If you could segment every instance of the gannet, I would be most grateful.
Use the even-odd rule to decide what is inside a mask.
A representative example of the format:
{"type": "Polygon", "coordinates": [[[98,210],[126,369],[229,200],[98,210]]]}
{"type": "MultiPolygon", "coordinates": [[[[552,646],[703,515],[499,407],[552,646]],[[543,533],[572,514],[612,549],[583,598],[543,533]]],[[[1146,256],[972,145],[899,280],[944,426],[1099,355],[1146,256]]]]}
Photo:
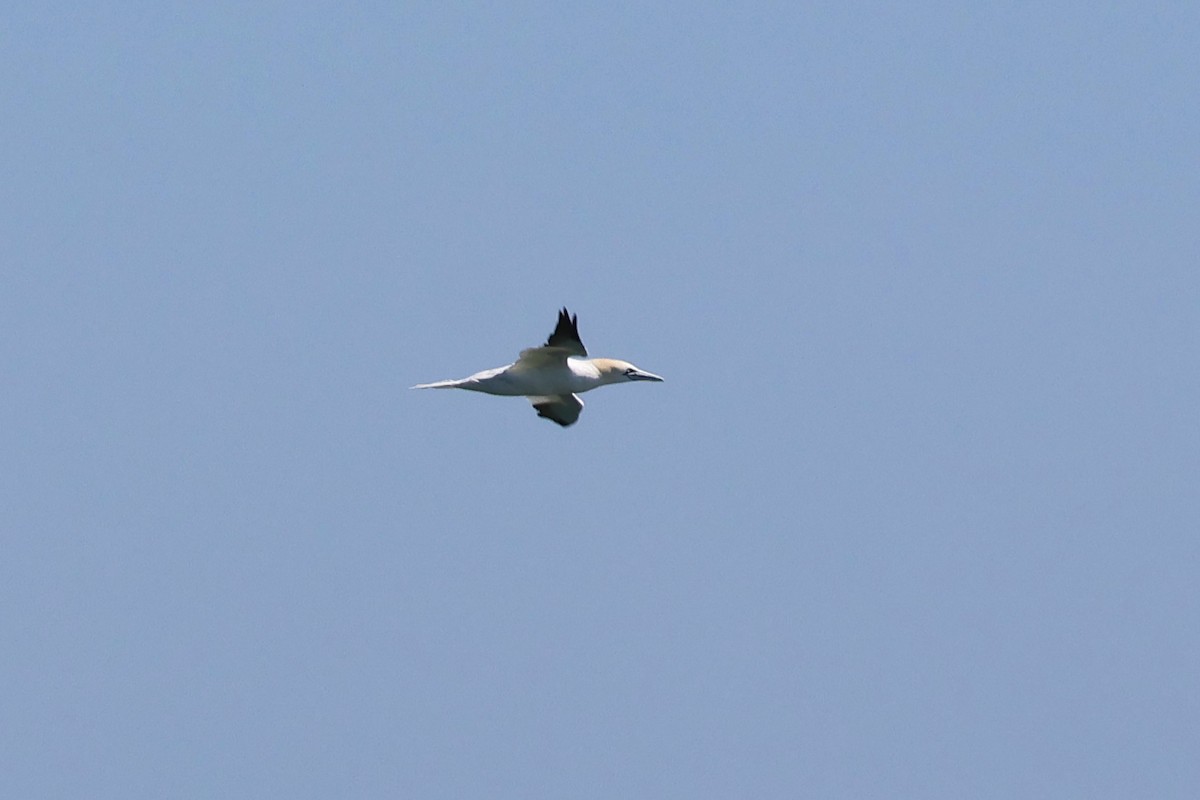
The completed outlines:
{"type": "Polygon", "coordinates": [[[413,386],[414,389],[441,388],[456,388],[503,396],[524,396],[528,398],[539,416],[566,427],[576,422],[584,405],[578,394],[609,384],[637,381],[664,381],[662,377],[642,370],[625,361],[606,358],[589,358],[578,333],[577,316],[570,315],[565,307],[559,311],[556,328],[543,346],[522,350],[516,362],[503,367],[482,371],[463,379],[441,381],[413,386]]]}

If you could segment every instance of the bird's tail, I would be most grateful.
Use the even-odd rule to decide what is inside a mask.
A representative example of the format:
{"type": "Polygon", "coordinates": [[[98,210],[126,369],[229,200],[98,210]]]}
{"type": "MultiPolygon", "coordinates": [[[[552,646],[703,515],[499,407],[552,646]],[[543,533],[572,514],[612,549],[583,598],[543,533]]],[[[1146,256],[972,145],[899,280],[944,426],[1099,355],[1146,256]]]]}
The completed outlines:
{"type": "Polygon", "coordinates": [[[414,389],[445,388],[455,388],[463,385],[467,381],[459,379],[461,380],[446,380],[423,384],[414,385],[410,388],[414,389]]]}

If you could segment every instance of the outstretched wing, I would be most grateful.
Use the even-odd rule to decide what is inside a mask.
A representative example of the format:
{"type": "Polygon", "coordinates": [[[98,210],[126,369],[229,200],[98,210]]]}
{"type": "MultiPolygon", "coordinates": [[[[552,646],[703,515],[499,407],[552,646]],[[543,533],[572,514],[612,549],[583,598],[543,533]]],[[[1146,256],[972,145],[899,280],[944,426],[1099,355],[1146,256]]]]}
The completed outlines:
{"type": "Polygon", "coordinates": [[[529,398],[540,417],[549,419],[561,426],[566,427],[576,422],[584,405],[582,400],[575,393],[566,395],[544,396],[533,396],[529,398]]]}
{"type": "Polygon", "coordinates": [[[516,367],[520,368],[545,366],[555,364],[564,364],[567,357],[573,356],[586,357],[587,352],[579,337],[577,325],[577,315],[571,316],[565,307],[559,313],[556,327],[543,346],[521,350],[516,367]]]}

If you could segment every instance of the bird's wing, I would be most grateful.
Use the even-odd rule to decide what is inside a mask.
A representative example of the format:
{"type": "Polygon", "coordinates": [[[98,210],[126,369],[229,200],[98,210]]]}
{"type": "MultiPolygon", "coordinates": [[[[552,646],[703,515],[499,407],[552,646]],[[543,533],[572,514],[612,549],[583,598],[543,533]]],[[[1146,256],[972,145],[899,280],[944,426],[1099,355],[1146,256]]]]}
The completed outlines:
{"type": "Polygon", "coordinates": [[[544,396],[533,396],[529,398],[539,417],[547,418],[561,426],[566,427],[576,422],[584,405],[582,400],[576,394],[568,394],[564,395],[544,396]]]}
{"type": "Polygon", "coordinates": [[[538,369],[546,367],[566,367],[566,359],[574,354],[565,348],[545,346],[521,350],[517,361],[509,368],[519,372],[529,369],[538,369]]]}
{"type": "Polygon", "coordinates": [[[587,352],[579,336],[577,324],[577,315],[571,316],[565,307],[559,313],[556,327],[543,347],[561,349],[566,351],[568,355],[587,357],[587,352]]]}
{"type": "Polygon", "coordinates": [[[522,350],[514,367],[519,370],[552,366],[565,366],[566,359],[571,356],[586,357],[587,352],[579,337],[577,325],[577,316],[571,316],[565,307],[560,310],[556,327],[545,344],[539,347],[522,350]]]}

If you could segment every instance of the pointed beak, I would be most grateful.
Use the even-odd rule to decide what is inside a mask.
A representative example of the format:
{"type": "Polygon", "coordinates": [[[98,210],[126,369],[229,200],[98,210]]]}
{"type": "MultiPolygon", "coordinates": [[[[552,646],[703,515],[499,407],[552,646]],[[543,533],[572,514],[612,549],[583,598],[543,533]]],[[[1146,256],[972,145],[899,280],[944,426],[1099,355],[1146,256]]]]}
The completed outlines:
{"type": "Polygon", "coordinates": [[[629,380],[634,381],[647,381],[664,382],[663,378],[655,374],[640,370],[628,374],[629,380]]]}

